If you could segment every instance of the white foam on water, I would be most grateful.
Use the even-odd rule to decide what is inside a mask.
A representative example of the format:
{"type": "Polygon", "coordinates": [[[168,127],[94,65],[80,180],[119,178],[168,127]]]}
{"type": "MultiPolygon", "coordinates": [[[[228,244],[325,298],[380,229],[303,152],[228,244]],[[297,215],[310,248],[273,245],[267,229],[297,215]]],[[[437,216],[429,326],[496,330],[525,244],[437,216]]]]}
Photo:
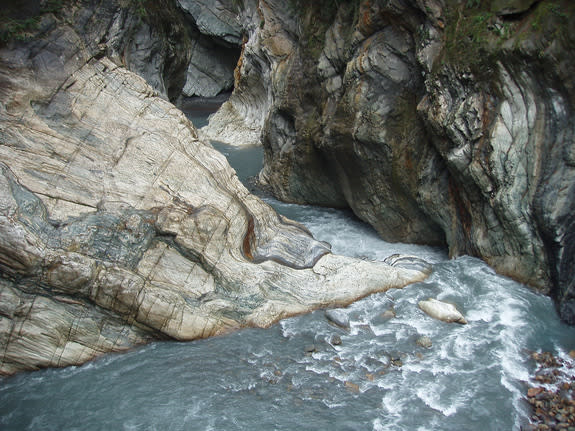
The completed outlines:
{"type": "Polygon", "coordinates": [[[458,408],[469,400],[466,398],[461,401],[455,400],[450,397],[446,400],[442,402],[441,397],[443,389],[443,386],[432,382],[431,384],[423,385],[417,388],[415,392],[418,398],[424,402],[429,407],[434,410],[439,412],[444,416],[450,416],[456,413],[458,408]]]}
{"type": "Polygon", "coordinates": [[[395,391],[392,389],[384,394],[381,401],[382,411],[381,413],[385,415],[386,418],[397,418],[400,422],[405,414],[410,414],[412,400],[409,399],[400,395],[399,391],[395,391]]]}
{"type": "Polygon", "coordinates": [[[323,399],[322,402],[324,405],[330,409],[334,409],[341,408],[346,406],[346,403],[340,402],[334,402],[327,400],[323,399]]]}

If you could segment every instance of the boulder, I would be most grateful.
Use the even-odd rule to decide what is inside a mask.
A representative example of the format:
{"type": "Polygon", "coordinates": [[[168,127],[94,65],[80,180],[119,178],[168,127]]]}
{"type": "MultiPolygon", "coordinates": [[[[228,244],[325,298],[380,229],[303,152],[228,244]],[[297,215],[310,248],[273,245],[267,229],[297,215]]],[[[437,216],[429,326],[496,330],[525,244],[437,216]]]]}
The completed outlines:
{"type": "Polygon", "coordinates": [[[350,320],[348,314],[344,311],[340,309],[327,309],[324,314],[327,320],[335,325],[345,329],[350,329],[350,320]]]}
{"type": "Polygon", "coordinates": [[[437,300],[438,299],[430,298],[426,300],[418,302],[418,307],[432,318],[449,323],[454,323],[467,324],[466,320],[453,304],[437,300]]]}

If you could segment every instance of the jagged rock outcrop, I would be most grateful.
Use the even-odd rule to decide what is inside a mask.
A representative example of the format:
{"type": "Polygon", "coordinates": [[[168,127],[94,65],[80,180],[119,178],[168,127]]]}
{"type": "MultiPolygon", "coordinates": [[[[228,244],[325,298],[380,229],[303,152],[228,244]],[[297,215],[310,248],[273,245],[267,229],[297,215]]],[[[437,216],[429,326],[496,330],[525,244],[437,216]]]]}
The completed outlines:
{"type": "Polygon", "coordinates": [[[206,129],[207,136],[214,131],[230,142],[263,142],[266,162],[259,178],[284,200],[334,206],[348,206],[387,240],[448,245],[452,256],[467,254],[481,257],[497,270],[556,297],[562,319],[575,324],[574,231],[575,180],[573,159],[575,134],[573,77],[575,40],[569,29],[575,22],[575,5],[561,0],[468,2],[452,0],[328,1],[308,3],[295,0],[281,4],[272,0],[258,3],[259,27],[249,22],[235,93],[206,129]]]}
{"type": "MultiPolygon", "coordinates": [[[[210,97],[232,89],[234,84],[234,71],[241,49],[243,34],[235,13],[237,9],[233,1],[211,2],[164,0],[152,1],[148,0],[115,2],[107,1],[97,5],[75,0],[63,0],[62,9],[57,9],[55,14],[61,14],[64,8],[76,12],[72,15],[71,22],[86,47],[97,56],[106,56],[141,76],[163,97],[175,102],[181,97],[210,97]]],[[[39,13],[43,10],[37,1],[24,0],[16,5],[18,10],[31,8],[23,18],[39,13]]]]}
{"type": "Polygon", "coordinates": [[[297,23],[292,19],[282,19],[292,10],[289,2],[274,0],[263,2],[252,0],[244,0],[240,15],[245,37],[235,74],[234,91],[229,99],[211,118],[208,126],[200,131],[202,138],[222,141],[234,145],[261,145],[261,132],[273,99],[274,87],[272,80],[272,68],[276,66],[283,71],[289,56],[296,47],[290,42],[297,31],[297,23]],[[278,16],[279,11],[283,12],[278,16]]]}
{"type": "MultiPolygon", "coordinates": [[[[267,326],[281,318],[330,305],[341,306],[370,293],[404,285],[427,277],[425,271],[331,255],[328,245],[314,240],[304,227],[281,216],[245,189],[223,156],[201,140],[187,118],[140,77],[129,71],[111,47],[116,46],[104,36],[118,35],[109,31],[91,45],[86,43],[85,25],[78,19],[94,15],[88,2],[61,11],[57,20],[52,13],[44,15],[38,33],[28,42],[13,42],[0,49],[0,374],[41,367],[77,364],[105,352],[122,350],[152,339],[188,340],[222,333],[243,326],[267,326]]],[[[111,14],[109,25],[114,24],[117,15],[111,14]]]]}
{"type": "Polygon", "coordinates": [[[193,42],[190,35],[184,18],[174,2],[170,0],[162,0],[151,2],[137,2],[133,1],[119,2],[104,1],[97,5],[84,1],[64,0],[64,6],[56,14],[68,13],[71,23],[80,37],[82,45],[78,49],[84,46],[97,57],[106,56],[141,76],[163,97],[174,100],[179,96],[186,81],[186,72],[189,64],[193,42]]]}

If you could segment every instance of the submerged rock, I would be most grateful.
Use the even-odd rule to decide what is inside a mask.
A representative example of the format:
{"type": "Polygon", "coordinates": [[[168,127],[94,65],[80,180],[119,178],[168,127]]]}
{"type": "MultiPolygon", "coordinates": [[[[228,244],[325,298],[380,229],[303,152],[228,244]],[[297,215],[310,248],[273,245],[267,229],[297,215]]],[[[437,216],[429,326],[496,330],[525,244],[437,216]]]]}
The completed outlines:
{"type": "Polygon", "coordinates": [[[348,314],[344,311],[340,309],[327,309],[324,313],[327,320],[332,323],[342,328],[346,329],[350,329],[350,320],[348,314]]]}
{"type": "Polygon", "coordinates": [[[304,350],[306,354],[310,354],[316,352],[317,350],[315,345],[313,344],[309,344],[311,345],[306,345],[304,348],[304,350]]]}
{"type": "Polygon", "coordinates": [[[340,336],[336,334],[330,337],[330,343],[333,345],[340,345],[342,344],[342,340],[340,336]]]}
{"type": "Polygon", "coordinates": [[[384,311],[380,316],[383,321],[386,321],[392,319],[396,317],[396,312],[394,308],[395,307],[390,307],[390,308],[384,311]]]}
{"type": "Polygon", "coordinates": [[[421,347],[428,349],[432,347],[432,341],[429,337],[425,336],[421,336],[416,340],[416,344],[421,347]]]}
{"type": "Polygon", "coordinates": [[[449,323],[454,323],[467,324],[467,322],[463,315],[458,311],[456,307],[452,304],[438,300],[430,297],[428,300],[418,302],[418,307],[432,318],[449,323]]]}

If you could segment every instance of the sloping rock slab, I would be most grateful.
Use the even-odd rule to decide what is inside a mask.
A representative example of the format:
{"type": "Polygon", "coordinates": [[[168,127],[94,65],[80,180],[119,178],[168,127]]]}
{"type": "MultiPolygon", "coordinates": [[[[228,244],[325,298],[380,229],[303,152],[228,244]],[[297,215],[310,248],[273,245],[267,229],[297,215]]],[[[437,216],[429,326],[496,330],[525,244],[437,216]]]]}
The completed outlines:
{"type": "Polygon", "coordinates": [[[195,128],[178,109],[158,96],[144,80],[105,57],[98,59],[80,49],[80,37],[62,25],[39,40],[0,51],[0,346],[0,374],[41,367],[78,364],[105,352],[122,350],[153,339],[189,340],[223,333],[244,326],[268,326],[282,318],[328,306],[342,306],[371,293],[401,287],[427,277],[420,271],[332,255],[324,244],[313,239],[304,227],[277,215],[273,209],[245,189],[223,156],[197,137],[195,128]]]}

